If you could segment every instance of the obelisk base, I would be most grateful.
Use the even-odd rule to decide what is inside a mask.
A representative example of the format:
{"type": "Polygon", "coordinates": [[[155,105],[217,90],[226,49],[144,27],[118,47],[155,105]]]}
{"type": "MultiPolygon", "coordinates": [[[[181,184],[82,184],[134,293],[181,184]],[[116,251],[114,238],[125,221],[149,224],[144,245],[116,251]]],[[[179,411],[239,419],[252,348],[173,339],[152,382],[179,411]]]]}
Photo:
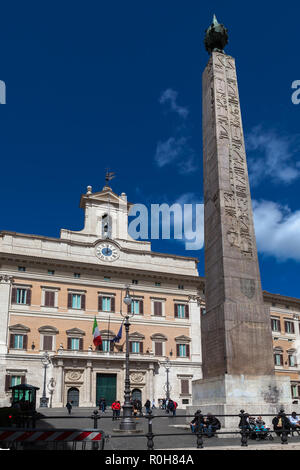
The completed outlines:
{"type": "MultiPolygon", "coordinates": [[[[236,415],[227,417],[221,416],[219,419],[222,425],[222,431],[230,432],[239,431],[238,425],[240,420],[238,416],[242,410],[251,415],[252,414],[256,416],[261,415],[267,426],[273,430],[272,420],[282,407],[287,415],[294,411],[292,404],[290,377],[268,376],[236,376],[226,375],[221,377],[197,380],[192,382],[192,403],[194,404],[186,409],[186,414],[194,414],[199,408],[203,414],[211,413],[216,416],[225,415],[236,415]]],[[[229,435],[220,435],[220,437],[229,437],[229,435]]],[[[188,423],[193,418],[187,418],[188,423]]]]}

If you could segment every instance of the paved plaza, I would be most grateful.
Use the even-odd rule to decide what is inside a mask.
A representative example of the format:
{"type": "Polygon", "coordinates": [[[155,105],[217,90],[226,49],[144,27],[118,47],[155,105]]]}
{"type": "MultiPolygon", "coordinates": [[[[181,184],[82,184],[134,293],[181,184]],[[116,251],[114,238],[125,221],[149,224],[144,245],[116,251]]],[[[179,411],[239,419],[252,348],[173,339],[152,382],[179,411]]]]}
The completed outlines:
{"type": "MultiPolygon", "coordinates": [[[[153,416],[158,418],[152,419],[152,432],[155,434],[163,434],[154,438],[154,450],[172,449],[185,450],[197,450],[197,441],[196,436],[191,433],[186,423],[185,410],[177,410],[177,417],[172,417],[162,410],[153,410],[153,416]]],[[[147,450],[147,438],[143,435],[148,433],[148,420],[141,418],[136,419],[137,425],[137,429],[141,430],[141,433],[131,435],[120,433],[118,431],[120,421],[112,421],[112,413],[109,409],[105,414],[98,410],[98,414],[100,418],[98,421],[98,429],[103,430],[108,437],[105,444],[105,450],[147,450]]],[[[73,408],[70,416],[66,408],[40,408],[37,411],[45,416],[45,418],[36,422],[36,428],[56,429],[61,428],[90,429],[94,427],[94,422],[91,417],[96,408],[73,408]]],[[[272,449],[275,450],[300,450],[300,436],[288,437],[288,445],[282,445],[280,438],[274,435],[274,441],[262,441],[248,440],[248,447],[241,447],[241,437],[238,433],[236,438],[226,438],[222,437],[208,438],[203,437],[204,449],[198,450],[258,450],[272,449]]],[[[237,416],[237,432],[239,419],[237,416]]],[[[78,451],[81,447],[78,444],[78,451]]]]}

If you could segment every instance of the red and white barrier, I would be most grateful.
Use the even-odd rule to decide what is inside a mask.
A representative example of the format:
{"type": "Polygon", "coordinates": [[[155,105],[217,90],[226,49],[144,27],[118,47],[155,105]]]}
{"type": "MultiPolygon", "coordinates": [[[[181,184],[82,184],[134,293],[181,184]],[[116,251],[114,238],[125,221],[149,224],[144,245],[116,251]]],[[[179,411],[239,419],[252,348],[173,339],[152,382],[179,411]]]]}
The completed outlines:
{"type": "Polygon", "coordinates": [[[59,429],[55,430],[35,429],[28,430],[24,429],[0,428],[0,441],[13,442],[35,442],[42,441],[46,442],[71,441],[101,441],[103,436],[102,431],[92,430],[59,429]]]}

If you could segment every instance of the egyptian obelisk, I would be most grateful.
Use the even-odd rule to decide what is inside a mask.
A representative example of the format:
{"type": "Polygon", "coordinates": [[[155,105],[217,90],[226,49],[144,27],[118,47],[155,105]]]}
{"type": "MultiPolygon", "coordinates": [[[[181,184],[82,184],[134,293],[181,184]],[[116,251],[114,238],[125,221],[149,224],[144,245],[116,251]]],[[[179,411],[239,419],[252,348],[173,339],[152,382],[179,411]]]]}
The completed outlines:
{"type": "Polygon", "coordinates": [[[205,45],[210,57],[203,74],[202,92],[203,120],[204,197],[206,305],[206,314],[201,317],[202,363],[203,379],[193,382],[193,405],[203,411],[224,414],[238,413],[242,408],[251,413],[266,413],[291,403],[289,379],[285,379],[275,376],[270,313],[263,300],[255,236],[239,96],[235,62],[234,58],[224,53],[224,48],[228,41],[227,29],[214,17],[213,22],[206,32],[205,45]]]}

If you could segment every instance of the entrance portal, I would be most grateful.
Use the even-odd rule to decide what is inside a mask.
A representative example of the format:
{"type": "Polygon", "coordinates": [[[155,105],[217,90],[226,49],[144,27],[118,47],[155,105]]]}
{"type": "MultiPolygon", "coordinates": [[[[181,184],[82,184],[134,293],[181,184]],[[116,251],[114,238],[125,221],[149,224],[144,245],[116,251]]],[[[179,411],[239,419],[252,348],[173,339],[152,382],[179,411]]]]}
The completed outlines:
{"type": "Polygon", "coordinates": [[[73,387],[68,390],[67,399],[71,403],[73,407],[78,407],[79,405],[79,391],[77,388],[73,387]]]}
{"type": "Polygon", "coordinates": [[[101,398],[104,398],[106,401],[106,405],[109,406],[115,401],[116,397],[116,378],[117,378],[116,374],[97,374],[96,381],[96,405],[98,405],[101,398]]]}
{"type": "Polygon", "coordinates": [[[142,401],[142,393],[140,389],[135,389],[133,390],[132,391],[132,398],[133,402],[134,400],[138,400],[142,401]]]}

